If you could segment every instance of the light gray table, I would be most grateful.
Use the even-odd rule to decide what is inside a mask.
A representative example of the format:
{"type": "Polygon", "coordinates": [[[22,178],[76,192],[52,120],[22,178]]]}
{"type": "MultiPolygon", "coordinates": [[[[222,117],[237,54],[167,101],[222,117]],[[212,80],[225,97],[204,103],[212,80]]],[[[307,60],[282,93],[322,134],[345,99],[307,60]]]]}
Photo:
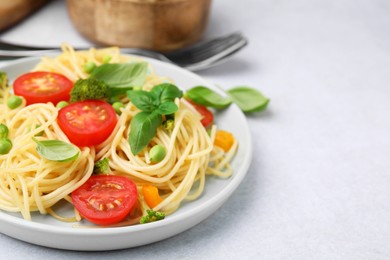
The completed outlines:
{"type": "MultiPolygon", "coordinates": [[[[390,259],[390,13],[390,2],[386,0],[362,0],[358,1],[340,0],[317,1],[311,0],[281,0],[277,1],[255,0],[215,0],[206,37],[237,31],[241,31],[250,39],[250,45],[228,62],[218,67],[199,73],[203,76],[227,89],[239,85],[248,85],[259,89],[272,99],[269,108],[265,113],[248,117],[254,144],[254,158],[246,178],[233,195],[220,210],[205,221],[191,229],[167,240],[146,246],[121,251],[88,253],[56,250],[28,244],[0,234],[0,258],[36,259],[104,258],[157,259],[390,259]]],[[[58,27],[68,22],[60,20],[58,27]]]]}

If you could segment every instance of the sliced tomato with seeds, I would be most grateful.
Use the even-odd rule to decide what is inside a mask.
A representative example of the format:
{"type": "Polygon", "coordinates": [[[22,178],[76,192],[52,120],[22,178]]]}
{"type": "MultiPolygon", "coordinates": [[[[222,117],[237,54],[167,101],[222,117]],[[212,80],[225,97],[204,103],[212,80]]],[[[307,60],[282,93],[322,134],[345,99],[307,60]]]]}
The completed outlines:
{"type": "Polygon", "coordinates": [[[73,82],[64,76],[60,74],[51,72],[37,71],[24,74],[20,76],[14,81],[13,85],[14,93],[19,96],[23,96],[26,100],[26,104],[29,105],[36,103],[44,103],[51,102],[55,105],[61,101],[68,101],[70,98],[70,93],[73,86],[73,82]]]}
{"type": "Polygon", "coordinates": [[[192,104],[192,105],[202,116],[201,122],[204,127],[208,127],[209,126],[213,123],[214,119],[214,114],[208,109],[206,107],[195,103],[191,100],[189,100],[187,99],[188,102],[192,104]]]}
{"type": "Polygon", "coordinates": [[[116,125],[117,121],[116,113],[112,106],[104,101],[94,100],[86,100],[88,101],[83,101],[72,103],[59,110],[58,118],[57,120],[60,127],[72,143],[80,147],[97,145],[103,142],[110,136],[116,125]]]}
{"type": "Polygon", "coordinates": [[[74,206],[82,216],[91,222],[100,225],[109,225],[117,223],[126,218],[136,204],[138,195],[137,188],[134,182],[128,178],[123,176],[107,175],[96,175],[89,178],[84,184],[74,191],[71,195],[74,206]]]}

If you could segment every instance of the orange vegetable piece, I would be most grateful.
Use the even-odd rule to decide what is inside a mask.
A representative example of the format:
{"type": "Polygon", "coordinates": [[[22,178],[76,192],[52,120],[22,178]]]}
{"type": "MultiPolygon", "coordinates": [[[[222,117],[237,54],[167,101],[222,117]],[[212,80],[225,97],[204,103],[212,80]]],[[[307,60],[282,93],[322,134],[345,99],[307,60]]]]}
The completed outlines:
{"type": "Polygon", "coordinates": [[[158,189],[158,188],[152,185],[146,185],[142,187],[142,193],[145,200],[145,201],[150,208],[153,208],[159,204],[162,200],[162,199],[159,194],[158,189]]]}
{"type": "Polygon", "coordinates": [[[215,139],[214,141],[214,145],[219,147],[223,149],[225,152],[229,151],[233,144],[234,144],[235,140],[234,136],[229,132],[222,130],[218,130],[216,133],[215,139]]]}

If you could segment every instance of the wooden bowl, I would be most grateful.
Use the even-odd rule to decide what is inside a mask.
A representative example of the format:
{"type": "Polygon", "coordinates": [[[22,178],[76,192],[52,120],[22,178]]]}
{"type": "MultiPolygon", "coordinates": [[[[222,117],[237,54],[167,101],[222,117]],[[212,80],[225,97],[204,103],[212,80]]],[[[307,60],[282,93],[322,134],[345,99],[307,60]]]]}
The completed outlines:
{"type": "Polygon", "coordinates": [[[123,47],[143,48],[161,51],[168,51],[187,46],[199,40],[203,33],[207,23],[211,0],[67,0],[68,13],[76,29],[85,37],[99,45],[112,45],[123,47]]]}
{"type": "Polygon", "coordinates": [[[48,0],[33,0],[35,1],[27,0],[0,0],[0,31],[5,30],[15,25],[29,15],[48,2],[48,0]]]}

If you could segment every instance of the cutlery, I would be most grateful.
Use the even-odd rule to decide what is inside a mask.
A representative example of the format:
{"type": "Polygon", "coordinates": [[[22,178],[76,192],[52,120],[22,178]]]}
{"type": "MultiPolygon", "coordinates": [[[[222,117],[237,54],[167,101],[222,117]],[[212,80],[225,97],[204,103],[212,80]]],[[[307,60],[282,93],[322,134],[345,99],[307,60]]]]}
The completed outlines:
{"type": "MultiPolygon", "coordinates": [[[[121,48],[121,52],[125,54],[134,54],[149,57],[174,64],[192,71],[198,71],[206,69],[221,63],[225,61],[248,44],[248,40],[240,33],[233,33],[228,35],[202,42],[189,47],[166,53],[158,52],[144,49],[132,48],[121,48]]],[[[13,44],[0,43],[0,58],[17,58],[24,57],[39,56],[56,53],[60,51],[59,49],[40,49],[11,45],[13,44]]]]}

